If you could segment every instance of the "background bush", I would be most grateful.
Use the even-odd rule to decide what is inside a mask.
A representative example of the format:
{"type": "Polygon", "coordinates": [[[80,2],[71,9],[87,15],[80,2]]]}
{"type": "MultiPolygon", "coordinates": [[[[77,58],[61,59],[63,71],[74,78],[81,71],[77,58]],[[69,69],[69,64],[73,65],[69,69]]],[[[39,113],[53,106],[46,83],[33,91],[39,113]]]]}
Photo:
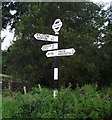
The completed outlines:
{"type": "Polygon", "coordinates": [[[23,95],[15,94],[13,99],[9,100],[5,98],[3,100],[3,118],[11,118],[9,117],[16,118],[53,118],[59,120],[59,118],[92,118],[96,119],[97,118],[102,119],[106,119],[106,118],[110,119],[112,116],[111,108],[110,106],[112,102],[111,98],[110,100],[111,92],[112,88],[105,88],[102,90],[103,89],[98,90],[96,86],[92,85],[84,85],[86,86],[79,88],[75,88],[77,89],[73,90],[69,88],[61,88],[59,91],[58,96],[54,99],[52,95],[53,95],[53,91],[47,88],[42,88],[42,90],[40,92],[38,88],[34,88],[31,92],[23,95]],[[37,92],[34,91],[39,91],[37,92]]]}

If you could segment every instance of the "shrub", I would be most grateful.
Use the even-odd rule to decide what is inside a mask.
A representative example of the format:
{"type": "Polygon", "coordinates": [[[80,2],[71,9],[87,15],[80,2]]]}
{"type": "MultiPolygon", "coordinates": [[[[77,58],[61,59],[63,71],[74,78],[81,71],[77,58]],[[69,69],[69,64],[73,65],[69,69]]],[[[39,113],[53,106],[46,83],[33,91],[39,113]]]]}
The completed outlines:
{"type": "Polygon", "coordinates": [[[2,96],[5,97],[11,96],[11,94],[9,90],[7,89],[3,89],[2,92],[2,96]]]}
{"type": "Polygon", "coordinates": [[[16,110],[17,112],[17,101],[16,101],[11,98],[7,98],[9,97],[5,98],[2,98],[2,117],[5,118],[12,118],[13,115],[16,110]]]}
{"type": "MultiPolygon", "coordinates": [[[[37,92],[38,90],[38,88],[33,89],[31,92],[24,95],[16,95],[16,100],[19,101],[17,107],[15,111],[11,113],[14,118],[51,118],[59,120],[61,118],[68,118],[66,119],[73,118],[88,118],[86,119],[94,118],[94,119],[98,118],[100,119],[111,118],[112,114],[109,112],[111,111],[110,106],[111,101],[110,97],[110,93],[109,88],[104,92],[103,90],[98,90],[96,86],[92,85],[86,85],[80,88],[76,88],[76,90],[75,91],[68,88],[61,88],[56,98],[54,100],[53,95],[53,91],[49,90],[51,89],[42,88],[41,92],[37,92]]],[[[4,114],[4,118],[5,116],[7,114],[4,114]]]]}

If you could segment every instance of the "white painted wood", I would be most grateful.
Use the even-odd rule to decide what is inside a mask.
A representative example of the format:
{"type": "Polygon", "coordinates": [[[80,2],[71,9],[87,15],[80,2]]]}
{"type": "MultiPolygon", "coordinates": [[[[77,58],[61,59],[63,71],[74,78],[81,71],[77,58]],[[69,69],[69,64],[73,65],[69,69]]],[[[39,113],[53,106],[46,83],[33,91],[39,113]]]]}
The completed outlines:
{"type": "Polygon", "coordinates": [[[23,87],[24,93],[25,95],[26,93],[26,86],[23,87]]]}
{"type": "Polygon", "coordinates": [[[58,80],[58,68],[54,68],[54,80],[58,80]]]}
{"type": "Polygon", "coordinates": [[[53,31],[54,29],[55,34],[59,34],[59,30],[61,29],[62,25],[62,23],[60,19],[56,19],[53,24],[52,27],[53,31]]]}
{"type": "Polygon", "coordinates": [[[58,49],[58,43],[53,43],[55,44],[51,44],[43,45],[41,48],[42,51],[46,51],[51,50],[58,49]]]}
{"type": "Polygon", "coordinates": [[[37,40],[48,41],[54,42],[58,42],[58,36],[51,35],[47,34],[36,33],[34,36],[37,40]]]}
{"type": "Polygon", "coordinates": [[[58,94],[58,90],[56,88],[53,92],[53,98],[56,98],[57,94],[58,94]]]}
{"type": "Polygon", "coordinates": [[[39,83],[38,86],[40,91],[41,91],[41,87],[39,83]]]}
{"type": "Polygon", "coordinates": [[[71,49],[65,49],[52,51],[48,51],[46,54],[47,57],[51,57],[60,56],[70,56],[74,54],[75,53],[75,49],[73,48],[69,48],[71,49]]]}

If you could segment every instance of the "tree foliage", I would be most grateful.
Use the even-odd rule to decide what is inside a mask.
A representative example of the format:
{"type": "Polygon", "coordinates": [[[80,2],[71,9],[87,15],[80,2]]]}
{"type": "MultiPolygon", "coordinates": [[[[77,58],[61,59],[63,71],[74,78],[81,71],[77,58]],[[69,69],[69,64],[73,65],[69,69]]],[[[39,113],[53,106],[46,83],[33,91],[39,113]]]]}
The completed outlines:
{"type": "Polygon", "coordinates": [[[4,2],[3,7],[3,11],[7,10],[3,14],[3,20],[6,19],[3,23],[3,29],[9,21],[13,20],[12,28],[15,28],[15,33],[16,41],[11,45],[7,51],[6,60],[7,58],[7,73],[17,77],[18,78],[29,80],[32,84],[39,83],[46,85],[51,85],[53,80],[53,70],[52,68],[53,58],[46,58],[45,53],[40,49],[43,44],[47,44],[47,42],[38,41],[34,38],[34,34],[37,33],[54,34],[54,33],[51,27],[55,19],[60,18],[63,23],[62,29],[60,30],[59,41],[59,48],[69,48],[73,47],[76,51],[75,55],[68,57],[60,57],[59,59],[60,63],[59,68],[59,77],[60,85],[65,85],[70,82],[74,85],[78,84],[82,85],[88,83],[93,83],[97,82],[100,84],[105,83],[108,78],[109,84],[111,77],[110,69],[107,68],[107,64],[110,66],[109,62],[112,58],[111,59],[110,43],[106,41],[111,39],[110,34],[111,34],[111,30],[107,28],[104,24],[107,20],[107,16],[106,12],[102,8],[102,7],[95,4],[91,2],[77,3],[46,3],[18,3],[14,2],[16,3],[11,3],[7,5],[4,2]],[[16,14],[10,16],[10,10],[17,10],[16,14]],[[98,43],[100,42],[101,43],[100,49],[98,43]],[[102,34],[106,34],[103,39],[102,34]],[[106,43],[102,45],[105,39],[106,43]],[[108,69],[106,72],[105,68],[108,69]],[[108,34],[109,36],[110,38],[108,38],[108,34]]]}

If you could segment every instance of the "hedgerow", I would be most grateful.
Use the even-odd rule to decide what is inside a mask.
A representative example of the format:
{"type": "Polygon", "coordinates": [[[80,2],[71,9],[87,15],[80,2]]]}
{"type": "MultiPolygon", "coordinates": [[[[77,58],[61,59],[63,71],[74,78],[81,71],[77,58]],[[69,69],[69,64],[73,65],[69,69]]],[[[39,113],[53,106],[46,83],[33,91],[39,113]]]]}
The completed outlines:
{"type": "Polygon", "coordinates": [[[47,88],[42,88],[42,90],[40,92],[38,88],[33,89],[32,91],[26,94],[22,95],[18,94],[17,96],[16,94],[13,96],[16,96],[12,101],[9,99],[4,98],[3,101],[3,118],[9,118],[7,117],[18,118],[51,118],[59,120],[61,118],[68,118],[75,119],[73,118],[97,119],[95,118],[104,119],[109,119],[112,117],[111,102],[112,104],[111,95],[111,88],[106,88],[98,90],[96,86],[92,85],[86,85],[80,88],[76,88],[75,90],[73,90],[69,88],[62,88],[60,89],[56,98],[53,98],[53,91],[47,88]],[[11,110],[13,112],[8,112],[11,110]],[[14,105],[15,103],[16,105],[16,106],[14,105]]]}

